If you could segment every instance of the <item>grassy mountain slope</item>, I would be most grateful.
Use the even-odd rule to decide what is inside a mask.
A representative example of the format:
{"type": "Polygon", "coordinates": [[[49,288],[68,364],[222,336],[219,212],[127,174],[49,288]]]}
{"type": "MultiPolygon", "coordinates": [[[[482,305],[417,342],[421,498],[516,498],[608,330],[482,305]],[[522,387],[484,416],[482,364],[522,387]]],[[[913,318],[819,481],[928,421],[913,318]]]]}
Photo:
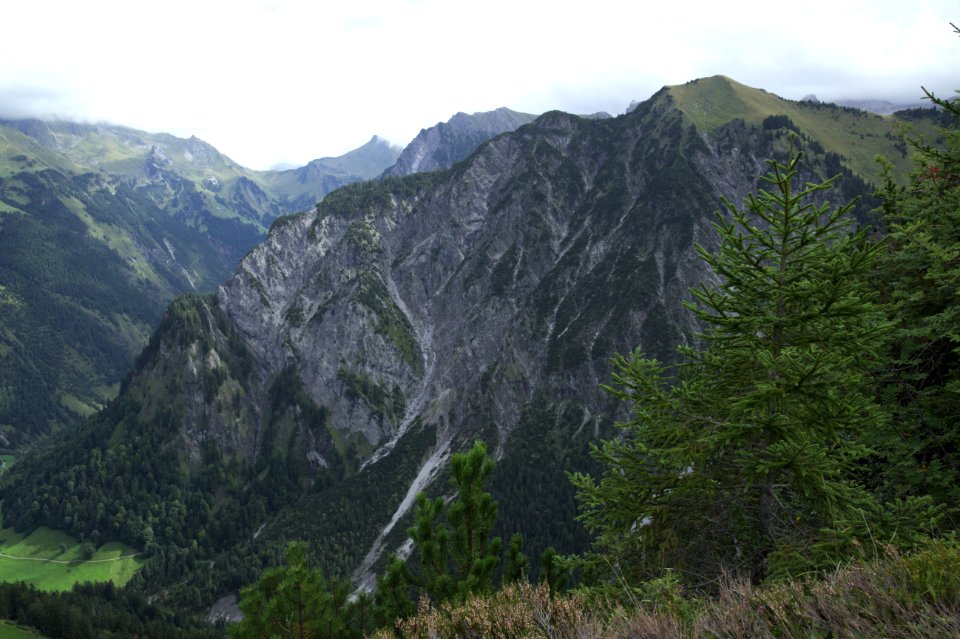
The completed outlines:
{"type": "Polygon", "coordinates": [[[78,167],[59,154],[49,149],[32,138],[15,129],[0,125],[0,177],[6,178],[14,174],[26,171],[35,172],[54,167],[74,170],[78,167]]]}
{"type": "Polygon", "coordinates": [[[824,103],[789,101],[765,91],[748,87],[723,76],[714,76],[671,87],[669,91],[677,106],[700,130],[708,134],[738,118],[750,125],[760,125],[771,115],[785,115],[803,132],[820,143],[825,150],[843,156],[846,164],[852,171],[868,181],[876,181],[879,171],[874,158],[881,153],[892,161],[897,171],[903,175],[911,168],[906,146],[901,139],[897,116],[882,116],[850,108],[824,103]]]}

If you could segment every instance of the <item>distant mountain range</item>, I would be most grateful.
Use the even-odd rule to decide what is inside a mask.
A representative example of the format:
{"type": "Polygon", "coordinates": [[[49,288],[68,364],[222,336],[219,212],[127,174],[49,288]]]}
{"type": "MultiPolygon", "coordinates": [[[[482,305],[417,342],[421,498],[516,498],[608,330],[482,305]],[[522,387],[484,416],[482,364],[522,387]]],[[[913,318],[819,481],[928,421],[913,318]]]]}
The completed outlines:
{"type": "MultiPolygon", "coordinates": [[[[588,446],[623,410],[598,387],[610,379],[610,356],[640,347],[649,355],[669,360],[675,345],[693,342],[697,329],[682,305],[690,287],[710,277],[693,246],[715,243],[711,224],[722,195],[737,203],[756,189],[767,158],[783,158],[792,144],[804,150],[804,179],[842,175],[829,197],[843,201],[862,196],[857,215],[869,223],[876,154],[885,154],[902,177],[911,165],[896,119],[827,104],[789,101],[720,76],[665,88],[622,117],[590,119],[552,111],[536,118],[504,110],[470,121],[465,115],[420,134],[382,179],[343,186],[305,213],[274,219],[268,237],[248,253],[214,296],[187,295],[172,302],[112,404],[77,429],[20,460],[8,473],[3,496],[5,521],[63,529],[81,537],[161,547],[164,563],[144,585],[155,595],[192,605],[235,590],[264,562],[274,561],[287,539],[311,539],[311,550],[329,573],[351,574],[363,584],[405,537],[412,497],[419,489],[438,496],[447,492],[443,469],[450,454],[481,438],[499,458],[493,489],[499,500],[502,532],[522,531],[534,558],[548,540],[566,553],[582,548],[587,536],[573,521],[573,492],[562,472],[586,467],[588,446]],[[113,481],[131,467],[130,481],[113,481]]],[[[5,186],[4,234],[10,220],[39,215],[21,204],[55,196],[22,189],[28,178],[20,177],[5,186]]],[[[65,176],[82,204],[84,193],[123,192],[123,183],[65,176]]],[[[269,195],[265,179],[223,171],[224,201],[235,201],[239,180],[250,179],[269,195]]],[[[88,211],[71,222],[78,238],[113,222],[88,211]]],[[[144,159],[161,172],[186,156],[171,145],[161,159],[151,145],[144,159]]],[[[188,228],[209,233],[211,215],[183,216],[188,228]]],[[[131,186],[130,199],[152,184],[151,168],[143,168],[142,187],[131,186]]],[[[262,223],[252,198],[243,224],[262,223]]],[[[30,287],[9,288],[12,310],[30,287]]],[[[36,166],[51,150],[32,142],[36,166]]],[[[912,126],[925,127],[924,114],[909,114],[912,126]]],[[[68,220],[73,199],[56,208],[68,220]]]]}
{"type": "Polygon", "coordinates": [[[116,393],[117,384],[159,320],[164,307],[175,295],[191,291],[212,291],[233,271],[242,256],[264,237],[271,222],[279,216],[313,207],[326,193],[347,183],[376,176],[395,161],[399,151],[378,138],[340,158],[325,158],[293,171],[257,172],[239,166],[205,142],[113,126],[27,120],[0,120],[0,447],[14,448],[93,412],[116,393]]]}
{"type": "MultiPolygon", "coordinates": [[[[907,103],[895,103],[885,100],[876,99],[862,100],[838,100],[833,102],[837,105],[861,110],[882,115],[889,115],[903,110],[921,108],[932,108],[931,103],[918,100],[907,103]]],[[[807,101],[820,102],[815,95],[808,95],[802,99],[807,101]]]]}

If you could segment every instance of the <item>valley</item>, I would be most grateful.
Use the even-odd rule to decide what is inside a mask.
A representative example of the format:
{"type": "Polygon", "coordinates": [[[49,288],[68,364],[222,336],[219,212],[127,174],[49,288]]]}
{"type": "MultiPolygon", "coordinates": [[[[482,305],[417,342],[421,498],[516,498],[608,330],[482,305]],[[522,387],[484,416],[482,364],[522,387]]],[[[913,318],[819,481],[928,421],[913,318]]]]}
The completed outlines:
{"type": "Polygon", "coordinates": [[[258,173],[239,166],[204,142],[116,127],[33,120],[0,120],[0,321],[0,380],[0,437],[0,444],[13,451],[92,414],[116,395],[120,380],[160,318],[164,306],[178,293],[213,290],[232,271],[238,260],[264,236],[274,218],[310,207],[336,186],[377,175],[395,160],[397,152],[378,138],[341,158],[323,158],[302,169],[258,173]]]}

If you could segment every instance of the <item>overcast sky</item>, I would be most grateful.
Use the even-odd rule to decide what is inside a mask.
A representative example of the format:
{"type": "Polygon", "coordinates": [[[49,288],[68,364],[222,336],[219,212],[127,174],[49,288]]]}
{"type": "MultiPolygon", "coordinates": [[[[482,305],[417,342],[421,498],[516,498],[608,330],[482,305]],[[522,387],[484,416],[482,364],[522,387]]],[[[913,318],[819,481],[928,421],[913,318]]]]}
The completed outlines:
{"type": "Polygon", "coordinates": [[[646,1],[408,0],[168,0],[154,1],[7,0],[2,9],[4,33],[0,41],[0,117],[38,116],[110,122],[185,137],[197,135],[245,166],[264,169],[278,163],[303,164],[316,157],[339,155],[364,143],[375,133],[403,146],[420,131],[459,112],[487,111],[502,106],[535,114],[554,108],[576,113],[622,113],[631,100],[644,100],[661,87],[719,73],[794,100],[813,93],[821,99],[878,98],[907,102],[919,99],[922,85],[948,96],[960,85],[960,40],[948,23],[960,24],[960,3],[956,0],[802,0],[798,2],[691,0],[646,1]]]}

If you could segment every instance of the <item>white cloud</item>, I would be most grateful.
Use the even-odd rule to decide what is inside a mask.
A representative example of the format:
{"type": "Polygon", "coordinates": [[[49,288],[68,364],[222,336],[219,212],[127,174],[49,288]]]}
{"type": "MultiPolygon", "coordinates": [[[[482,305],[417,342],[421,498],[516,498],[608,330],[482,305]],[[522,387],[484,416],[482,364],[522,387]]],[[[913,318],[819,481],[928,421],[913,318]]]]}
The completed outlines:
{"type": "Polygon", "coordinates": [[[661,3],[597,0],[591,3],[489,0],[485,2],[368,0],[357,2],[174,0],[162,3],[33,0],[4,7],[5,36],[0,43],[0,113],[50,115],[112,121],[136,127],[199,136],[242,163],[260,168],[282,161],[303,163],[317,156],[339,154],[362,144],[375,132],[403,144],[420,130],[459,111],[471,112],[504,106],[534,112],[557,108],[577,112],[622,111],[631,99],[645,99],[662,85],[720,73],[793,99],[814,92],[824,100],[851,97],[917,98],[921,83],[942,93],[952,92],[959,41],[947,24],[958,19],[955,3],[941,0],[914,2],[811,1],[779,5],[758,1],[661,3]]]}

